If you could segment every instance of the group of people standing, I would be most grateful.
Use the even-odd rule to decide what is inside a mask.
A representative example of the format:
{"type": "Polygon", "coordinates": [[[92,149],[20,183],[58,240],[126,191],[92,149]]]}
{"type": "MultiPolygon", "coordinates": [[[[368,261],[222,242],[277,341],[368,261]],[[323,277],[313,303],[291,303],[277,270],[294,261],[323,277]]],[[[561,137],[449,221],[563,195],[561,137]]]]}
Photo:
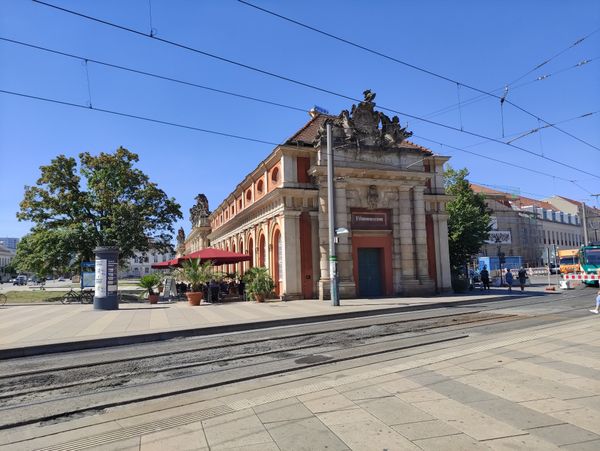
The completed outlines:
{"type": "MultiPolygon", "coordinates": [[[[482,290],[490,290],[490,274],[485,265],[480,272],[480,277],[482,285],[482,290]]],[[[525,285],[528,278],[526,268],[521,267],[518,272],[517,277],[522,292],[525,290],[525,285]]],[[[505,275],[505,280],[508,287],[509,291],[512,291],[512,287],[514,282],[514,277],[510,269],[507,267],[505,275]]]]}

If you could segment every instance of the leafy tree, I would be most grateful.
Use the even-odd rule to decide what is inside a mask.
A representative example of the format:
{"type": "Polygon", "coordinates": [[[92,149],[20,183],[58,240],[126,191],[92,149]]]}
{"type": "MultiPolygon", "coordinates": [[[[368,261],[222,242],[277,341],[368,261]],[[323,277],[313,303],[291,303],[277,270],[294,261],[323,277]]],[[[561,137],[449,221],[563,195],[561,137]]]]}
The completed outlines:
{"type": "Polygon", "coordinates": [[[477,254],[488,235],[491,228],[489,211],[486,206],[484,196],[473,191],[467,178],[469,171],[465,168],[456,171],[448,165],[444,174],[446,192],[454,198],[446,205],[449,216],[448,221],[449,245],[450,261],[452,268],[455,272],[467,264],[471,256],[477,254]]]}
{"type": "Polygon", "coordinates": [[[56,273],[63,274],[69,272],[74,262],[74,248],[76,244],[76,230],[75,232],[68,228],[63,227],[49,230],[34,228],[31,233],[25,236],[19,243],[15,257],[12,262],[16,269],[20,272],[31,272],[42,277],[56,273]]]}
{"type": "Polygon", "coordinates": [[[22,252],[17,252],[17,264],[22,270],[36,271],[51,267],[59,267],[70,262],[73,266],[93,258],[95,246],[119,246],[121,259],[132,257],[135,251],[147,251],[151,245],[159,251],[170,250],[174,220],[182,217],[179,205],[149,180],[148,176],[134,166],[139,160],[138,155],[120,146],[114,153],[104,153],[94,156],[87,152],[79,154],[79,169],[75,158],[60,155],[53,159],[49,165],[41,166],[41,175],[35,186],[26,186],[24,196],[17,214],[18,219],[32,221],[35,225],[27,238],[22,252]]]}

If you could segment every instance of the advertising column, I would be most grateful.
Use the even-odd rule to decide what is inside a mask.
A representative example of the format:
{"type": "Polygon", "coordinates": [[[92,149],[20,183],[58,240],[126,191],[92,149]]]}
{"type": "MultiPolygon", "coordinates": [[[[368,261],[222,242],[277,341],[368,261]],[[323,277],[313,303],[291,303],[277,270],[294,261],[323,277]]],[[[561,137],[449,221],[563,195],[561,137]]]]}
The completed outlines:
{"type": "Polygon", "coordinates": [[[117,279],[118,258],[119,252],[118,247],[99,247],[94,250],[95,254],[95,286],[94,309],[99,310],[117,310],[119,307],[117,293],[118,286],[117,279]]]}

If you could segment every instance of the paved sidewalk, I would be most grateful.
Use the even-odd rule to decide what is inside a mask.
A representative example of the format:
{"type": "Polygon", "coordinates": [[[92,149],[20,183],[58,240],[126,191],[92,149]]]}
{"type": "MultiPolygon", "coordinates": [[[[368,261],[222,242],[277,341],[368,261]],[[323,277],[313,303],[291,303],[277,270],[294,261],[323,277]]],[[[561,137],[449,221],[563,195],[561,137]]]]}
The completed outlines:
{"type": "Polygon", "coordinates": [[[391,450],[509,450],[513,449],[558,450],[600,450],[600,351],[600,329],[597,316],[493,336],[475,336],[446,348],[430,346],[413,353],[399,353],[382,362],[364,359],[353,366],[334,364],[325,373],[323,368],[305,370],[282,377],[260,379],[219,390],[208,390],[121,409],[112,409],[103,414],[74,420],[65,424],[50,424],[11,433],[0,433],[0,449],[19,449],[170,450],[391,450]]]}
{"type": "MultiPolygon", "coordinates": [[[[56,351],[81,349],[189,336],[273,326],[382,313],[392,311],[407,311],[432,308],[446,304],[462,304],[497,299],[508,295],[507,289],[497,289],[488,294],[477,291],[467,295],[412,298],[365,299],[341,300],[341,307],[332,307],[330,301],[305,300],[284,302],[276,301],[262,303],[244,302],[209,304],[193,307],[184,302],[151,305],[142,303],[122,304],[119,311],[95,311],[91,305],[72,304],[32,305],[23,304],[6,306],[0,309],[0,358],[56,351]]],[[[544,287],[532,287],[524,294],[541,295],[544,287]]],[[[516,299],[520,294],[512,294],[516,299]]]]}

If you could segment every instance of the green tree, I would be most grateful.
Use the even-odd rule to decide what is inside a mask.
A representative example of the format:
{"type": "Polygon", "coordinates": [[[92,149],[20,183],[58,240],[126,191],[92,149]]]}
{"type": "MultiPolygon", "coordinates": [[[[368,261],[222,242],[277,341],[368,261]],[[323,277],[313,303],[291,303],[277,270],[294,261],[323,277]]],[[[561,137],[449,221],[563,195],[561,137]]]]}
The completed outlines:
{"type": "Polygon", "coordinates": [[[26,186],[24,196],[17,214],[18,219],[31,221],[35,224],[28,237],[23,251],[17,254],[18,267],[24,270],[34,271],[49,266],[62,266],[67,260],[74,266],[93,258],[95,246],[119,246],[121,259],[132,257],[135,251],[147,251],[151,245],[159,251],[165,251],[171,248],[174,221],[182,216],[179,205],[149,180],[148,176],[134,166],[139,160],[138,155],[120,146],[114,153],[104,153],[94,156],[87,152],[79,154],[79,168],[75,158],[60,155],[53,159],[49,165],[41,166],[41,175],[34,186],[26,186]],[[42,264],[42,260],[51,256],[50,263],[42,264]]]}
{"type": "Polygon", "coordinates": [[[467,178],[469,171],[465,168],[456,171],[448,165],[444,174],[446,193],[454,197],[447,205],[447,210],[449,215],[448,222],[449,246],[451,268],[456,272],[461,268],[465,267],[471,257],[479,252],[491,229],[489,211],[486,206],[484,196],[473,191],[467,178]]]}
{"type": "Polygon", "coordinates": [[[56,273],[61,274],[69,272],[74,262],[74,248],[76,244],[76,234],[71,229],[64,227],[49,230],[35,228],[20,241],[17,250],[15,257],[12,262],[18,272],[30,272],[42,277],[56,273]]]}

